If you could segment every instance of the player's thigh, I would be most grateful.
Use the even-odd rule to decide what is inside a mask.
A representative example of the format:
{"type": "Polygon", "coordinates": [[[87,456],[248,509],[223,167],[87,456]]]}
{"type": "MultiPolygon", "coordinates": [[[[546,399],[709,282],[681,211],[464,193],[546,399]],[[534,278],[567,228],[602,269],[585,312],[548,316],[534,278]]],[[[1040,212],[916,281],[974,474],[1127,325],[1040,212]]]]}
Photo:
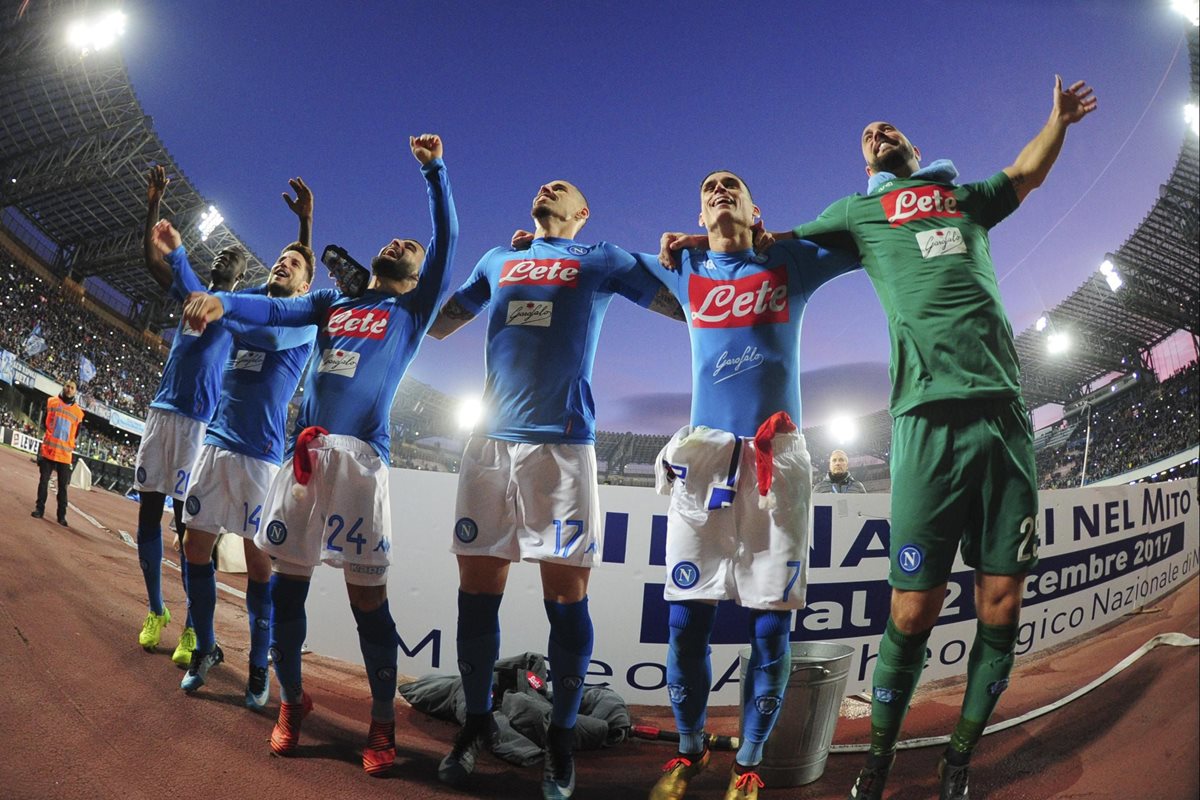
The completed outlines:
{"type": "Polygon", "coordinates": [[[590,567],[598,560],[602,544],[602,526],[599,508],[594,449],[589,445],[567,444],[525,444],[517,447],[513,462],[513,473],[516,495],[516,524],[522,559],[559,562],[580,567],[590,567]]]}
{"type": "Polygon", "coordinates": [[[772,480],[767,502],[758,502],[761,495],[757,490],[754,447],[749,445],[745,451],[734,509],[737,521],[737,536],[740,543],[735,560],[735,581],[739,603],[748,608],[779,610],[799,609],[804,606],[807,582],[807,563],[811,521],[811,463],[802,435],[796,434],[776,436],[772,456],[772,480]]]}
{"type": "Polygon", "coordinates": [[[1037,565],[1037,487],[1031,429],[1022,402],[1015,400],[1000,406],[996,414],[980,421],[973,431],[979,449],[983,455],[979,491],[978,522],[968,527],[963,543],[964,560],[984,573],[994,575],[1021,575],[1037,565]]]}
{"type": "Polygon", "coordinates": [[[675,500],[689,501],[690,497],[681,483],[677,481],[672,491],[678,494],[668,512],[665,554],[666,578],[664,597],[670,601],[737,599],[733,583],[733,560],[737,550],[736,525],[733,508],[724,508],[705,515],[682,513],[675,500]]]}
{"type": "Polygon", "coordinates": [[[477,436],[469,439],[460,463],[451,551],[459,555],[481,556],[516,561],[521,558],[515,531],[515,508],[511,464],[513,443],[477,436]]]}
{"type": "Polygon", "coordinates": [[[890,564],[889,581],[894,588],[905,590],[924,590],[945,583],[951,571],[966,520],[971,496],[970,477],[956,450],[956,422],[940,404],[929,404],[935,408],[925,407],[898,417],[894,420],[891,460],[892,492],[889,550],[890,564]]]}

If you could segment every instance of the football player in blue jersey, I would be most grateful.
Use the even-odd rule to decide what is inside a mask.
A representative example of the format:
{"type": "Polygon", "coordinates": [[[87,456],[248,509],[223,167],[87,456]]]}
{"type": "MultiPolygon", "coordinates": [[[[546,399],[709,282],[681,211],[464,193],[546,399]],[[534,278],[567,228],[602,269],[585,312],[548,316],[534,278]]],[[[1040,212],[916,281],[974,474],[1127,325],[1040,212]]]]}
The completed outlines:
{"type": "MultiPolygon", "coordinates": [[[[216,408],[222,367],[230,349],[231,335],[220,325],[202,333],[181,322],[176,332],[157,393],[150,405],[136,461],[134,486],[140,497],[137,537],[138,554],[148,596],[149,610],[138,637],[140,646],[153,652],[171,616],[161,593],[162,519],[166,497],[173,498],[177,535],[186,535],[182,512],[190,476],[208,425],[216,408]]],[[[148,207],[143,240],[145,263],[152,278],[177,302],[185,299],[174,284],[174,273],[153,245],[153,230],[159,219],[160,206],[168,181],[164,167],[158,165],[148,173],[148,207]]],[[[236,247],[223,248],[212,261],[209,284],[213,290],[234,290],[247,267],[246,254],[236,247]]],[[[196,637],[189,617],[172,658],[177,665],[188,667],[196,637]]]]}
{"type": "Polygon", "coordinates": [[[270,485],[255,542],[273,558],[270,591],[273,608],[271,647],[282,703],[269,745],[275,754],[291,755],[298,745],[301,722],[314,705],[302,686],[301,651],[308,625],[304,607],[314,567],[322,562],[343,569],[372,695],[371,722],[363,758],[364,769],[374,776],[388,771],[395,761],[394,716],[398,638],[388,603],[386,586],[392,530],[388,490],[389,412],[402,377],[417,352],[445,290],[458,233],[458,223],[442,153],[441,137],[425,133],[408,141],[427,184],[434,235],[426,248],[414,239],[392,239],[372,261],[373,280],[362,296],[350,297],[332,289],[315,291],[298,298],[275,298],[222,293],[193,295],[185,310],[186,319],[201,327],[225,316],[245,323],[290,327],[317,325],[316,356],[308,373],[291,456],[270,485]]]}
{"type": "MultiPolygon", "coordinates": [[[[234,347],[223,374],[221,399],[196,463],[184,509],[187,594],[198,642],[180,688],[192,693],[204,685],[208,671],[225,657],[214,636],[216,584],[212,554],[221,531],[243,536],[247,574],[246,604],[250,629],[249,674],[245,696],[247,707],[262,709],[270,696],[267,663],[271,613],[269,582],[271,574],[270,558],[254,544],[264,500],[282,459],[287,408],[312,349],[315,327],[279,329],[240,326],[227,320],[234,333],[234,347]]],[[[292,297],[307,293],[313,277],[314,257],[309,241],[297,241],[284,248],[272,268],[266,284],[255,291],[271,297],[292,297]]],[[[159,250],[184,282],[186,293],[203,289],[192,273],[178,232],[165,220],[156,226],[154,240],[159,250]]],[[[298,193],[295,202],[285,195],[301,222],[301,236],[311,236],[312,194],[300,178],[290,181],[298,193]]]]}
{"type": "Polygon", "coordinates": [[[548,650],[554,689],[542,795],[551,800],[571,797],[574,789],[573,730],[592,653],[593,631],[587,604],[588,573],[602,552],[594,446],[595,414],[591,388],[592,364],[604,314],[614,294],[621,294],[643,306],[654,306],[662,288],[630,254],[608,243],[589,245],[574,241],[591,214],[583,193],[567,180],[554,180],[539,188],[530,210],[537,227],[528,249],[496,248],[484,255],[464,284],[443,307],[429,335],[445,338],[487,308],[485,420],[467,442],[461,465],[452,545],[459,567],[457,654],[466,696],[467,720],[437,771],[441,781],[460,786],[472,772],[480,746],[491,747],[496,731],[491,705],[492,671],[499,652],[499,607],[512,561],[538,561],[550,631],[548,650]]]}
{"type": "Polygon", "coordinates": [[[797,423],[801,420],[799,374],[801,323],[806,302],[822,283],[857,266],[854,255],[821,249],[806,241],[781,242],[759,256],[752,248],[758,210],[743,180],[723,169],[706,176],[701,185],[700,224],[708,230],[708,250],[685,251],[678,271],[661,267],[656,257],[644,256],[646,267],[678,298],[688,318],[693,368],[691,424],[677,432],[657,458],[659,491],[672,496],[668,513],[666,598],[670,607],[666,686],[680,736],[679,753],[668,762],[650,794],[651,800],[678,800],[710,760],[704,727],[712,674],[708,647],[718,601],[731,600],[749,610],[750,669],[742,685],[743,735],[727,788],[726,800],[751,800],[764,784],[757,770],[781,705],[789,674],[792,610],[804,607],[810,522],[811,462],[797,423]]]}

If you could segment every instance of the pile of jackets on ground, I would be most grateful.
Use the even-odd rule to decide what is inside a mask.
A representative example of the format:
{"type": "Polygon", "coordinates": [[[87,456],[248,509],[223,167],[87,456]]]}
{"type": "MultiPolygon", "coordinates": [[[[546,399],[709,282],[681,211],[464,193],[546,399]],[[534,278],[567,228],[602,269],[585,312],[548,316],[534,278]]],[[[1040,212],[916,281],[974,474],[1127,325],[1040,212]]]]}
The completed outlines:
{"type": "MultiPolygon", "coordinates": [[[[500,731],[499,744],[493,751],[496,756],[517,766],[528,766],[541,761],[552,703],[545,657],[534,652],[498,660],[493,673],[493,702],[494,716],[500,731]]],[[[610,687],[585,687],[576,728],[575,750],[595,749],[623,742],[630,735],[631,721],[626,702],[610,687]]],[[[400,695],[415,708],[434,717],[463,724],[466,717],[465,699],[460,676],[429,675],[398,687],[400,695]]]]}

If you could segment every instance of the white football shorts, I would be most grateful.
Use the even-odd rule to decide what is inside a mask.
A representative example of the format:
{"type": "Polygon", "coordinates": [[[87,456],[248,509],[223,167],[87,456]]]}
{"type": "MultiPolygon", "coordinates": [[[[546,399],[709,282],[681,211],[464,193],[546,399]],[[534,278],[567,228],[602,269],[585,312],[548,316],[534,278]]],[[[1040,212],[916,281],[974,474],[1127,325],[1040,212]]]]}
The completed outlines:
{"type": "Polygon", "coordinates": [[[345,570],[347,583],[367,586],[386,585],[391,543],[388,466],[369,444],[353,436],[329,434],[313,438],[309,451],[314,458],[311,480],[303,486],[295,478],[291,458],[287,459],[273,480],[265,499],[260,530],[254,538],[256,545],[275,559],[274,571],[306,578],[320,562],[345,570]]]}
{"type": "Polygon", "coordinates": [[[212,445],[203,445],[193,471],[190,489],[184,505],[184,522],[191,528],[215,534],[227,532],[251,539],[258,533],[264,502],[272,482],[280,468],[271,462],[237,453],[212,445]]]}
{"type": "Polygon", "coordinates": [[[141,492],[159,492],[182,503],[187,495],[190,478],[206,432],[206,423],[174,412],[151,407],[148,411],[145,428],[137,453],[134,488],[141,492]]]}
{"type": "Polygon", "coordinates": [[[745,607],[766,610],[788,610],[804,608],[808,566],[808,549],[811,524],[811,462],[802,433],[783,433],[774,437],[771,498],[760,501],[756,471],[755,440],[712,429],[683,427],[659,454],[656,467],[660,494],[670,494],[666,549],[667,579],[663,596],[669,601],[698,600],[732,600],[745,607]]]}
{"type": "Polygon", "coordinates": [[[599,509],[594,446],[581,444],[545,444],[512,442],[474,435],[468,440],[461,463],[451,551],[457,554],[499,557],[510,561],[535,560],[590,567],[599,560],[602,547],[602,523],[599,509]]]}

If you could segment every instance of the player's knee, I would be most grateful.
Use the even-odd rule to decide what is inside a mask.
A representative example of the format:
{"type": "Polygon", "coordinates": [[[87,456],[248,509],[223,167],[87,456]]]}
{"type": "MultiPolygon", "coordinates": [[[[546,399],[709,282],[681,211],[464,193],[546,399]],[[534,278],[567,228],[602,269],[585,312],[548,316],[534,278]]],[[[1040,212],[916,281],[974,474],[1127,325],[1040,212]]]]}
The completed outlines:
{"type": "Polygon", "coordinates": [[[347,590],[352,610],[367,612],[375,611],[387,602],[387,589],[386,584],[380,585],[363,585],[347,583],[347,590]]]}
{"type": "Polygon", "coordinates": [[[669,619],[670,647],[680,656],[693,657],[706,655],[717,607],[713,604],[691,601],[669,603],[670,610],[669,619]]]}

